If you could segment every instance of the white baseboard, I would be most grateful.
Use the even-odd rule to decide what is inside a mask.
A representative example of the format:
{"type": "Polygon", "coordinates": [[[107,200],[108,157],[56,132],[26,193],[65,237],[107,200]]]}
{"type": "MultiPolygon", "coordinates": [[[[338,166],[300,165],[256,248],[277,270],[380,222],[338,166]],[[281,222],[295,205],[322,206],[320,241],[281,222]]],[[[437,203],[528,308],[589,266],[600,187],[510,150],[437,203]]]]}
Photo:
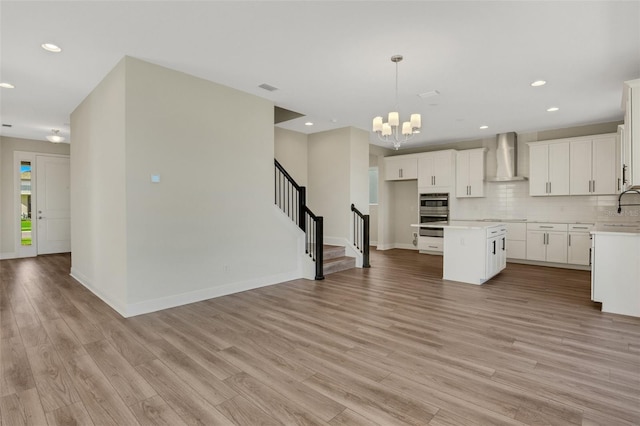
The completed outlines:
{"type": "Polygon", "coordinates": [[[0,253],[0,260],[5,260],[12,259],[16,258],[15,253],[16,252],[8,252],[4,253],[0,253]]]}
{"type": "Polygon", "coordinates": [[[76,269],[71,268],[70,276],[73,278],[90,291],[122,316],[126,318],[127,308],[125,303],[117,301],[109,297],[102,292],[93,285],[88,277],[76,269]]]}
{"type": "Polygon", "coordinates": [[[377,245],[376,249],[379,250],[399,249],[418,250],[418,248],[412,244],[395,243],[392,243],[388,244],[383,244],[377,245]]]}
{"type": "Polygon", "coordinates": [[[265,277],[261,277],[241,282],[236,282],[214,287],[148,300],[127,305],[126,312],[128,317],[144,314],[170,308],[214,298],[258,288],[276,284],[301,278],[298,271],[277,274],[265,277]]]}
{"type": "Polygon", "coordinates": [[[580,265],[561,263],[554,263],[550,262],[536,261],[521,259],[507,258],[507,263],[515,263],[528,265],[559,268],[566,269],[583,270],[590,271],[591,267],[587,265],[580,265]]]}
{"type": "Polygon", "coordinates": [[[87,277],[72,268],[70,275],[116,311],[122,316],[126,318],[170,308],[245,291],[280,283],[301,278],[299,271],[295,271],[267,276],[241,282],[231,283],[220,286],[212,287],[184,293],[167,296],[130,304],[124,304],[111,299],[93,286],[91,284],[87,277]]]}
{"type": "Polygon", "coordinates": [[[418,250],[417,246],[415,246],[412,244],[410,244],[396,243],[394,248],[398,249],[417,250],[418,250]]]}

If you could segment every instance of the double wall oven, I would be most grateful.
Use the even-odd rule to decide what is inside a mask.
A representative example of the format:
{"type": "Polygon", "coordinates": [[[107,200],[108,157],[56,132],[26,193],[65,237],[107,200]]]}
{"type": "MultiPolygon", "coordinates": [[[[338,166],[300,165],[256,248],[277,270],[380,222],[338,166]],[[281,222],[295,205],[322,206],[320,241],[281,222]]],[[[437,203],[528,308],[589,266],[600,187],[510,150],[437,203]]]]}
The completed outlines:
{"type": "MultiPolygon", "coordinates": [[[[420,194],[420,223],[428,223],[433,222],[448,221],[449,217],[449,193],[426,193],[424,194],[420,194]]],[[[443,228],[420,228],[420,236],[431,237],[437,237],[442,238],[444,234],[443,228]]]]}

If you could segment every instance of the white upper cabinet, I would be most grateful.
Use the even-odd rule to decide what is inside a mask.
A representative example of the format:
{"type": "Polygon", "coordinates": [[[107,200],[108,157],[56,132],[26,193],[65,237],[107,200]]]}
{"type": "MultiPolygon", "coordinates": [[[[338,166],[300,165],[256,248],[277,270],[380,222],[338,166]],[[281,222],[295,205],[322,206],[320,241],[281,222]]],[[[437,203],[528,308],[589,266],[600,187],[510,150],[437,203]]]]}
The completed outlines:
{"type": "Polygon", "coordinates": [[[480,197],[484,197],[485,152],[485,148],[460,151],[456,153],[456,197],[461,198],[480,197]]]}
{"type": "Polygon", "coordinates": [[[614,194],[618,192],[617,156],[617,143],[615,134],[596,137],[577,138],[570,140],[570,195],[597,195],[614,194]]]}
{"type": "Polygon", "coordinates": [[[416,156],[396,156],[392,157],[384,157],[385,173],[385,180],[414,180],[418,178],[418,160],[416,156]]]}
{"type": "Polygon", "coordinates": [[[452,150],[445,150],[441,151],[430,152],[418,155],[418,188],[421,193],[428,192],[448,192],[453,190],[455,176],[454,172],[455,168],[455,155],[456,151],[452,150]]]}
{"type": "Polygon", "coordinates": [[[569,181],[570,147],[568,142],[558,141],[539,142],[529,143],[530,163],[530,196],[569,195],[570,186],[569,181]]]}

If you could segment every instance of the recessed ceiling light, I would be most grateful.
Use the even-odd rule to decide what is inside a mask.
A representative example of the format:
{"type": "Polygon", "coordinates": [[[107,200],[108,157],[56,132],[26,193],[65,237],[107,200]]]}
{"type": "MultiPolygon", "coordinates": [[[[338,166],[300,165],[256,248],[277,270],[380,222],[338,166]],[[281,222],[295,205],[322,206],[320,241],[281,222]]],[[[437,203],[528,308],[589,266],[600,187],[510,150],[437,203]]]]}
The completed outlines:
{"type": "Polygon", "coordinates": [[[49,51],[49,52],[58,53],[62,51],[62,49],[58,46],[54,44],[50,43],[45,43],[40,46],[43,48],[43,49],[49,51]]]}
{"type": "Polygon", "coordinates": [[[546,81],[542,80],[535,80],[537,81],[533,81],[530,85],[534,87],[537,87],[542,86],[546,84],[546,81]]]}
{"type": "Polygon", "coordinates": [[[315,123],[309,122],[305,122],[305,126],[313,126],[314,124],[315,123]]]}
{"type": "Polygon", "coordinates": [[[483,125],[478,128],[483,130],[485,129],[488,129],[488,126],[487,125],[483,125]]]}
{"type": "Polygon", "coordinates": [[[1,84],[0,82],[0,87],[4,88],[11,89],[15,88],[15,86],[11,84],[6,82],[2,82],[1,84]]]}
{"type": "Polygon", "coordinates": [[[557,107],[551,107],[546,110],[549,112],[554,112],[559,110],[559,108],[557,107]]]}

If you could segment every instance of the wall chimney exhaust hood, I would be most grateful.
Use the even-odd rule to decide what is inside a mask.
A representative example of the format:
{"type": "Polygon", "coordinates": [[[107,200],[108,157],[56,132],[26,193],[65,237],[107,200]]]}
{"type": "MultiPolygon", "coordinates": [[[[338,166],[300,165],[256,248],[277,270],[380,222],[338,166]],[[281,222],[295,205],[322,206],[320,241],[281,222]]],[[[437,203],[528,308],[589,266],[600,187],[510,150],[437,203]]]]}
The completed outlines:
{"type": "Polygon", "coordinates": [[[491,174],[491,171],[488,170],[486,181],[491,182],[523,181],[527,179],[526,177],[517,175],[517,136],[515,132],[510,132],[496,135],[496,145],[490,149],[488,155],[495,153],[496,167],[495,174],[491,174]]]}

